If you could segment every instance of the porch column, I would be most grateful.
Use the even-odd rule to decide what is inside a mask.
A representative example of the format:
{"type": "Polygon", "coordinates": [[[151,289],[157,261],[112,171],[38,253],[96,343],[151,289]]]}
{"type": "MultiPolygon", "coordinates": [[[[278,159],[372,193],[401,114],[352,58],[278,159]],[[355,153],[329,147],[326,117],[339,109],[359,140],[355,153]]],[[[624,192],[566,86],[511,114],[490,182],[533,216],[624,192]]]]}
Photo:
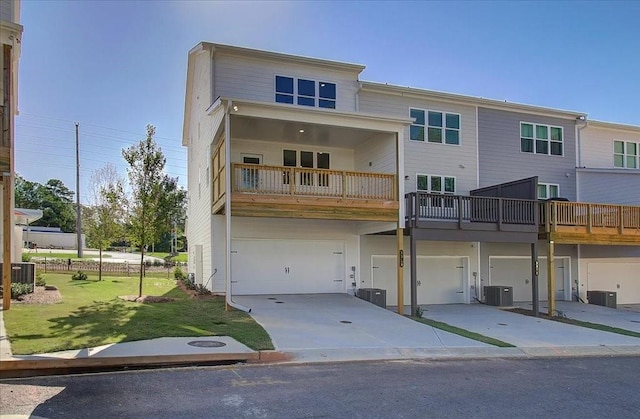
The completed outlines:
{"type": "Polygon", "coordinates": [[[2,213],[3,245],[2,243],[3,255],[2,284],[3,286],[3,310],[9,310],[11,302],[11,287],[12,259],[11,255],[12,245],[12,220],[11,216],[12,206],[12,178],[11,173],[2,173],[3,194],[2,207],[2,213]]]}
{"type": "Polygon", "coordinates": [[[539,281],[538,283],[539,275],[539,268],[538,255],[537,242],[533,242],[535,243],[531,243],[531,258],[532,296],[533,310],[534,316],[539,317],[539,281]]]}
{"type": "Polygon", "coordinates": [[[554,240],[548,240],[547,252],[547,256],[548,284],[548,312],[549,316],[554,316],[555,310],[555,272],[554,249],[554,240]]]}
{"type": "Polygon", "coordinates": [[[404,274],[404,229],[398,225],[396,233],[397,239],[397,249],[398,253],[397,264],[397,310],[398,314],[403,315],[404,313],[404,280],[403,282],[404,274]]]}
{"type": "Polygon", "coordinates": [[[417,242],[414,234],[413,233],[413,227],[410,230],[410,260],[411,280],[410,284],[411,288],[411,316],[415,315],[418,307],[417,298],[417,242]]]}

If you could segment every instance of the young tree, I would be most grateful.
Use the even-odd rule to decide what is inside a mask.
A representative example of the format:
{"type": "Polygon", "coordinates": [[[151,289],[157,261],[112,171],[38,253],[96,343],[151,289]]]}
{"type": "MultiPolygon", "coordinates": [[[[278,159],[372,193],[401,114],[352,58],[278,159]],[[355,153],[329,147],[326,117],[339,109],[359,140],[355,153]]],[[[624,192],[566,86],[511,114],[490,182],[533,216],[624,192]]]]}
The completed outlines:
{"type": "Polygon", "coordinates": [[[137,144],[122,151],[123,157],[129,166],[127,170],[131,194],[130,205],[128,213],[131,238],[132,243],[139,246],[141,251],[141,265],[138,297],[142,296],[144,256],[147,246],[159,239],[162,234],[169,230],[180,205],[184,200],[186,193],[183,189],[178,187],[177,179],[169,177],[164,171],[166,160],[162,151],[154,141],[155,127],[151,125],[146,126],[147,133],[146,138],[137,144]]]}
{"type": "Polygon", "coordinates": [[[85,229],[88,245],[99,248],[99,280],[102,280],[102,266],[103,260],[102,256],[103,250],[116,240],[122,237],[124,231],[125,201],[123,182],[119,176],[113,164],[107,164],[103,167],[93,172],[90,181],[92,205],[83,209],[85,229]]]}

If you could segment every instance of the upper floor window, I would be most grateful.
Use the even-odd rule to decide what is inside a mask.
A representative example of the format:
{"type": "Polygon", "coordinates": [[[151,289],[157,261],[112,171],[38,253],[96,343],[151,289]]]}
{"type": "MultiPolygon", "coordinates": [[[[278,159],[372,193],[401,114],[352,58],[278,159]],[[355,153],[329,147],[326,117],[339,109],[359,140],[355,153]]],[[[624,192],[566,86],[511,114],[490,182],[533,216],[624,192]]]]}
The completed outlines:
{"type": "Polygon", "coordinates": [[[425,132],[426,132],[426,141],[436,143],[443,143],[453,145],[460,145],[460,114],[448,113],[437,111],[428,111],[412,108],[410,111],[410,116],[415,122],[411,125],[410,132],[410,139],[414,141],[425,141],[425,132]]]}
{"type": "Polygon", "coordinates": [[[521,151],[529,153],[563,156],[563,128],[546,125],[521,122],[521,151]]]}
{"type": "Polygon", "coordinates": [[[335,109],[336,105],[336,84],[322,81],[317,81],[300,78],[296,79],[291,77],[275,75],[275,102],[291,104],[297,103],[299,105],[335,109]]]}
{"type": "Polygon", "coordinates": [[[625,141],[614,140],[614,167],[623,168],[630,168],[635,169],[640,167],[639,162],[639,157],[640,143],[625,141]]]}
{"type": "Polygon", "coordinates": [[[559,185],[557,184],[538,183],[538,192],[537,190],[538,199],[547,199],[559,197],[559,185]]]}

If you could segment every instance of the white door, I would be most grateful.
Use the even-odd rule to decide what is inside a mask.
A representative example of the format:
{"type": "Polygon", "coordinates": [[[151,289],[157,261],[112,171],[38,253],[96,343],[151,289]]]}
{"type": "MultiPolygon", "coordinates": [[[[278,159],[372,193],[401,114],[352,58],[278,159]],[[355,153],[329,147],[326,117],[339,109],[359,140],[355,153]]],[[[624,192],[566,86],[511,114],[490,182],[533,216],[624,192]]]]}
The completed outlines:
{"type": "MultiPolygon", "coordinates": [[[[417,296],[418,304],[441,304],[462,303],[466,302],[465,290],[467,281],[468,257],[440,257],[418,256],[417,265],[417,296]]],[[[387,305],[397,305],[397,276],[396,257],[388,255],[373,255],[372,260],[372,287],[386,289],[387,305]]],[[[405,256],[404,277],[404,299],[405,305],[410,304],[410,259],[405,256]]]]}
{"type": "MultiPolygon", "coordinates": [[[[490,269],[489,284],[494,285],[509,286],[513,287],[513,298],[514,302],[528,302],[532,301],[531,279],[531,259],[526,257],[508,257],[490,256],[489,261],[490,269]]],[[[555,257],[555,286],[556,290],[555,297],[558,300],[570,300],[570,258],[555,257]]],[[[538,294],[540,302],[548,300],[547,275],[547,258],[539,258],[539,281],[538,294]]]]}
{"type": "Polygon", "coordinates": [[[232,293],[239,295],[272,294],[324,293],[345,293],[344,243],[339,241],[311,240],[269,240],[233,239],[232,244],[232,262],[231,271],[232,293]]]}
{"type": "Polygon", "coordinates": [[[587,267],[588,273],[588,290],[593,290],[612,291],[617,293],[617,304],[636,304],[640,303],[640,263],[617,263],[597,262],[595,263],[588,263],[587,267]]]}

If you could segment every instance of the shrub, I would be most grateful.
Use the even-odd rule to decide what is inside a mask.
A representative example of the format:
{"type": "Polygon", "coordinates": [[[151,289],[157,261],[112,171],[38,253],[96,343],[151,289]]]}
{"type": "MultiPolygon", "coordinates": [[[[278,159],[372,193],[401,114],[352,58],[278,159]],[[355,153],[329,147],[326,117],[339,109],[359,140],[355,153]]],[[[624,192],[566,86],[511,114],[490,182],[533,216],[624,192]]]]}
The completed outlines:
{"type": "Polygon", "coordinates": [[[190,277],[189,276],[185,278],[184,277],[183,282],[184,284],[187,289],[194,290],[196,289],[196,285],[194,280],[190,277]]]}
{"type": "Polygon", "coordinates": [[[180,267],[176,267],[174,270],[174,278],[177,280],[182,280],[186,279],[186,277],[184,273],[180,267]]]}
{"type": "Polygon", "coordinates": [[[21,258],[22,262],[30,262],[32,257],[31,254],[26,253],[22,253],[22,254],[21,258]]]}
{"type": "Polygon", "coordinates": [[[36,271],[36,278],[35,285],[38,286],[46,286],[45,275],[42,271],[37,270],[39,271],[36,271]]]}
{"type": "Polygon", "coordinates": [[[87,274],[79,270],[80,271],[78,271],[72,275],[72,280],[86,281],[88,278],[87,274]]]}
{"type": "Polygon", "coordinates": [[[21,296],[33,292],[33,288],[31,284],[16,283],[12,283],[11,286],[11,297],[12,299],[16,299],[21,296]]]}
{"type": "Polygon", "coordinates": [[[198,295],[207,295],[211,293],[206,287],[201,284],[199,284],[195,286],[195,290],[198,295]]]}

